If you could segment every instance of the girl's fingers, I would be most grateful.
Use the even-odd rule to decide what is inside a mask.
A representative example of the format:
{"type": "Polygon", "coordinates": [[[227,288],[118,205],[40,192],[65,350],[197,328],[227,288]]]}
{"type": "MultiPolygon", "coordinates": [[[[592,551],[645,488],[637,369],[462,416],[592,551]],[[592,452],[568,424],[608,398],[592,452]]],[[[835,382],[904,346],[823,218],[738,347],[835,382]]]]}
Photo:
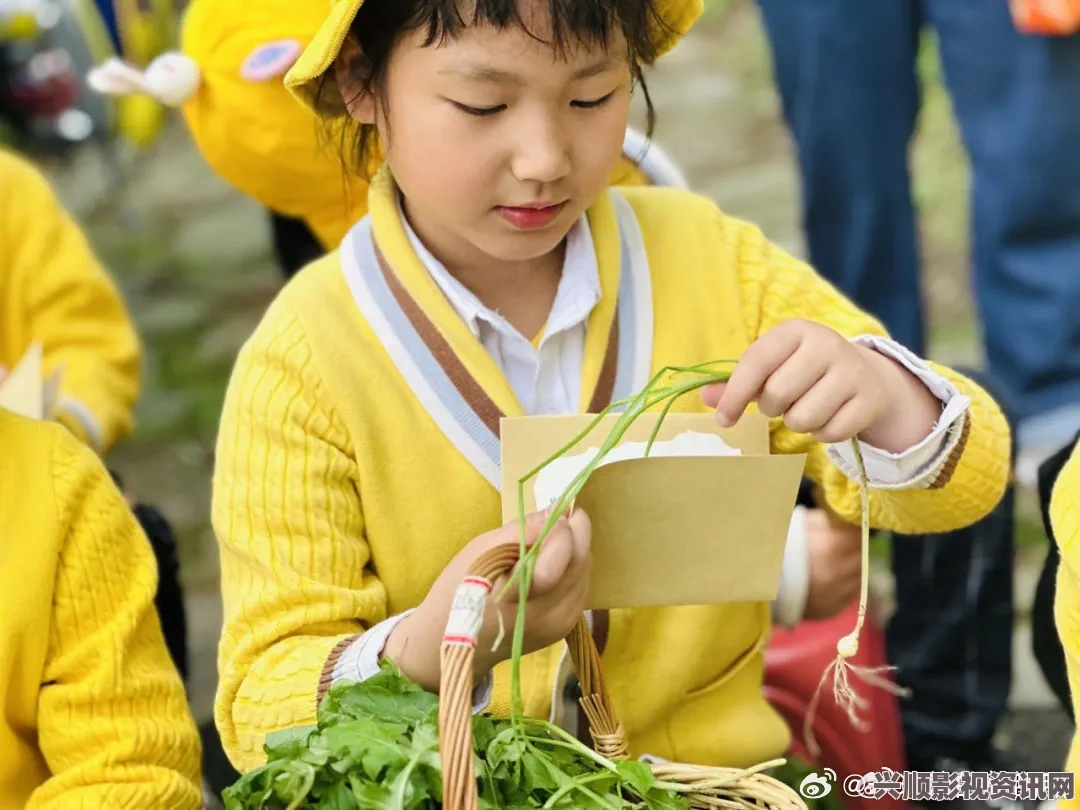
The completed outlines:
{"type": "Polygon", "coordinates": [[[865,400],[858,396],[853,396],[837,410],[832,418],[821,428],[810,433],[814,439],[822,443],[831,444],[843,442],[852,439],[868,427],[867,420],[867,406],[865,400]]]}
{"type": "Polygon", "coordinates": [[[785,425],[793,432],[807,434],[811,434],[825,427],[839,411],[855,395],[849,386],[844,385],[833,375],[826,373],[808,390],[792,404],[783,415],[785,425]]]}
{"type": "Polygon", "coordinates": [[[786,329],[778,327],[760,338],[748,348],[735,367],[717,404],[716,419],[721,426],[730,427],[740,419],[750,402],[755,400],[767,380],[797,349],[801,341],[801,332],[796,329],[786,329]]]}
{"type": "Polygon", "coordinates": [[[804,346],[798,350],[767,378],[757,398],[757,403],[762,414],[771,418],[785,415],[791,406],[811,391],[814,387],[828,372],[828,364],[818,355],[804,346]]]}

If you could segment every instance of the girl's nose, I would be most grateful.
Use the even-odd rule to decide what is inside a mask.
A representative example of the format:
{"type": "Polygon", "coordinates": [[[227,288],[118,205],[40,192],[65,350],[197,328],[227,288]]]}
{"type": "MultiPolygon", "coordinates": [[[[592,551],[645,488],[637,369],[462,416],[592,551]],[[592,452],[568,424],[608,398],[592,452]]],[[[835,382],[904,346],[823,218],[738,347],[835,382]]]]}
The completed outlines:
{"type": "Polygon", "coordinates": [[[549,126],[532,128],[525,133],[513,160],[512,171],[517,179],[524,182],[551,183],[561,179],[570,172],[571,164],[568,139],[557,127],[549,126]]]}

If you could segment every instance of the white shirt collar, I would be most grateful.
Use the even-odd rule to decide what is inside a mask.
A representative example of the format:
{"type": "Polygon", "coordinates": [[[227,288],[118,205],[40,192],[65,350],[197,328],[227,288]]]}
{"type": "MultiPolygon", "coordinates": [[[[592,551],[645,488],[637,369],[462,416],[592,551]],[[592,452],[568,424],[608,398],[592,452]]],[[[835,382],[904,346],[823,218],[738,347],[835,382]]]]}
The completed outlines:
{"type": "MultiPolygon", "coordinates": [[[[582,214],[568,232],[563,270],[549,317],[544,330],[544,338],[583,324],[599,301],[602,293],[594,244],[586,215],[582,214]]],[[[520,334],[497,312],[484,305],[477,296],[450,273],[447,269],[423,244],[404,215],[399,198],[398,211],[414,250],[436,283],[475,336],[480,337],[480,324],[484,323],[503,334],[520,334]]]]}

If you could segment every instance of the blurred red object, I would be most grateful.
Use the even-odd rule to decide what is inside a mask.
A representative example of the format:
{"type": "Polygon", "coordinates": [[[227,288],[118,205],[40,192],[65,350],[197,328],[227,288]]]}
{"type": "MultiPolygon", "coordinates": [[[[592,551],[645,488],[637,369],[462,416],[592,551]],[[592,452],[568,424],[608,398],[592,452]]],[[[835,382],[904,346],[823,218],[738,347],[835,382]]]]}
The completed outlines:
{"type": "Polygon", "coordinates": [[[1080,0],[1009,0],[1010,9],[1014,23],[1018,30],[1026,34],[1050,36],[1068,36],[1080,30],[1080,0]]]}
{"type": "Polygon", "coordinates": [[[16,106],[23,114],[50,118],[58,115],[76,103],[79,90],[74,64],[65,51],[53,48],[36,53],[26,62],[7,77],[6,89],[0,90],[0,96],[6,97],[8,104],[16,106]]]}
{"type": "MultiPolygon", "coordinates": [[[[850,632],[856,620],[858,603],[856,599],[847,609],[831,619],[820,621],[804,621],[792,630],[775,628],[765,653],[764,693],[772,706],[782,715],[792,732],[792,753],[822,768],[831,768],[837,776],[832,788],[839,792],[846,807],[856,810],[908,810],[908,802],[886,796],[879,798],[851,796],[844,791],[844,778],[856,775],[862,776],[888,769],[901,773],[906,767],[898,700],[894,694],[853,677],[851,683],[868,704],[859,715],[870,726],[864,730],[854,727],[846,713],[834,700],[830,686],[826,684],[815,711],[813,733],[821,752],[815,759],[806,749],[803,728],[810,702],[825,670],[835,660],[837,641],[850,632]]],[[[884,667],[888,664],[883,633],[868,613],[859,641],[859,651],[849,663],[864,668],[884,667]]]]}

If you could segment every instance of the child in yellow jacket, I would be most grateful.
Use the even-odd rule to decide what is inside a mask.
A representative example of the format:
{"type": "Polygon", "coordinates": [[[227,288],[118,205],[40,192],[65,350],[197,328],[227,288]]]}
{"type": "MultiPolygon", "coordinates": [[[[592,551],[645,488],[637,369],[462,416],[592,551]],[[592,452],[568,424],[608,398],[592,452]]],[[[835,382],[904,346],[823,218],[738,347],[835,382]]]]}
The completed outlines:
{"type": "MultiPolygon", "coordinates": [[[[1080,702],[1080,598],[1080,441],[1074,445],[1071,456],[1062,468],[1054,486],[1050,506],[1050,516],[1053,539],[1061,553],[1057,575],[1054,614],[1055,622],[1064,650],[1069,683],[1072,695],[1074,717],[1080,702]]],[[[1064,769],[1073,773],[1080,772],[1080,734],[1075,734],[1064,769]]],[[[1080,797],[1074,796],[1067,799],[1058,799],[1059,810],[1071,810],[1080,806],[1080,797]]]]}
{"type": "Polygon", "coordinates": [[[132,411],[140,386],[140,349],[137,333],[116,286],[98,262],[79,227],[64,210],[42,173],[18,155],[0,148],[0,365],[10,371],[34,343],[42,344],[45,375],[60,372],[60,389],[53,416],[102,455],[133,429],[132,411]]]}
{"type": "Polygon", "coordinates": [[[154,808],[158,810],[195,810],[201,806],[199,779],[200,743],[180,678],[167,653],[153,605],[157,576],[152,552],[129,507],[95,454],[58,425],[30,420],[0,409],[0,520],[5,540],[0,545],[0,694],[6,709],[0,722],[0,806],[33,810],[78,810],[96,808],[154,808]]]}
{"type": "MultiPolygon", "coordinates": [[[[963,375],[913,356],[806,266],[701,197],[670,187],[608,189],[609,176],[621,157],[631,89],[647,65],[674,45],[701,12],[700,0],[522,0],[509,17],[487,0],[458,15],[429,0],[338,0],[285,82],[319,113],[359,123],[363,144],[388,143],[387,162],[370,184],[367,215],[351,229],[336,252],[303,271],[280,295],[238,357],[220,426],[212,515],[221,548],[225,616],[216,717],[226,749],[241,771],[260,764],[265,733],[313,721],[318,700],[335,680],[368,677],[384,654],[424,687],[438,689],[439,645],[453,593],[470,561],[497,542],[517,542],[516,526],[500,527],[499,416],[588,412],[640,390],[658,368],[740,356],[729,384],[677,403],[674,411],[709,412],[730,425],[753,403],[772,420],[773,451],[808,454],[807,470],[836,514],[854,523],[860,512],[849,438],[859,437],[872,478],[871,522],[904,533],[947,531],[988,514],[1005,489],[1009,431],[997,404],[963,375]]],[[[751,765],[783,753],[789,732],[762,695],[762,653],[770,628],[768,604],[614,611],[604,656],[605,680],[634,752],[699,764],[751,765]]],[[[589,569],[589,519],[579,509],[550,535],[537,562],[522,672],[525,711],[547,716],[563,638],[582,610],[589,569]]],[[[476,707],[500,714],[508,709],[507,650],[488,655],[496,624],[493,605],[479,645],[476,707]]]]}

